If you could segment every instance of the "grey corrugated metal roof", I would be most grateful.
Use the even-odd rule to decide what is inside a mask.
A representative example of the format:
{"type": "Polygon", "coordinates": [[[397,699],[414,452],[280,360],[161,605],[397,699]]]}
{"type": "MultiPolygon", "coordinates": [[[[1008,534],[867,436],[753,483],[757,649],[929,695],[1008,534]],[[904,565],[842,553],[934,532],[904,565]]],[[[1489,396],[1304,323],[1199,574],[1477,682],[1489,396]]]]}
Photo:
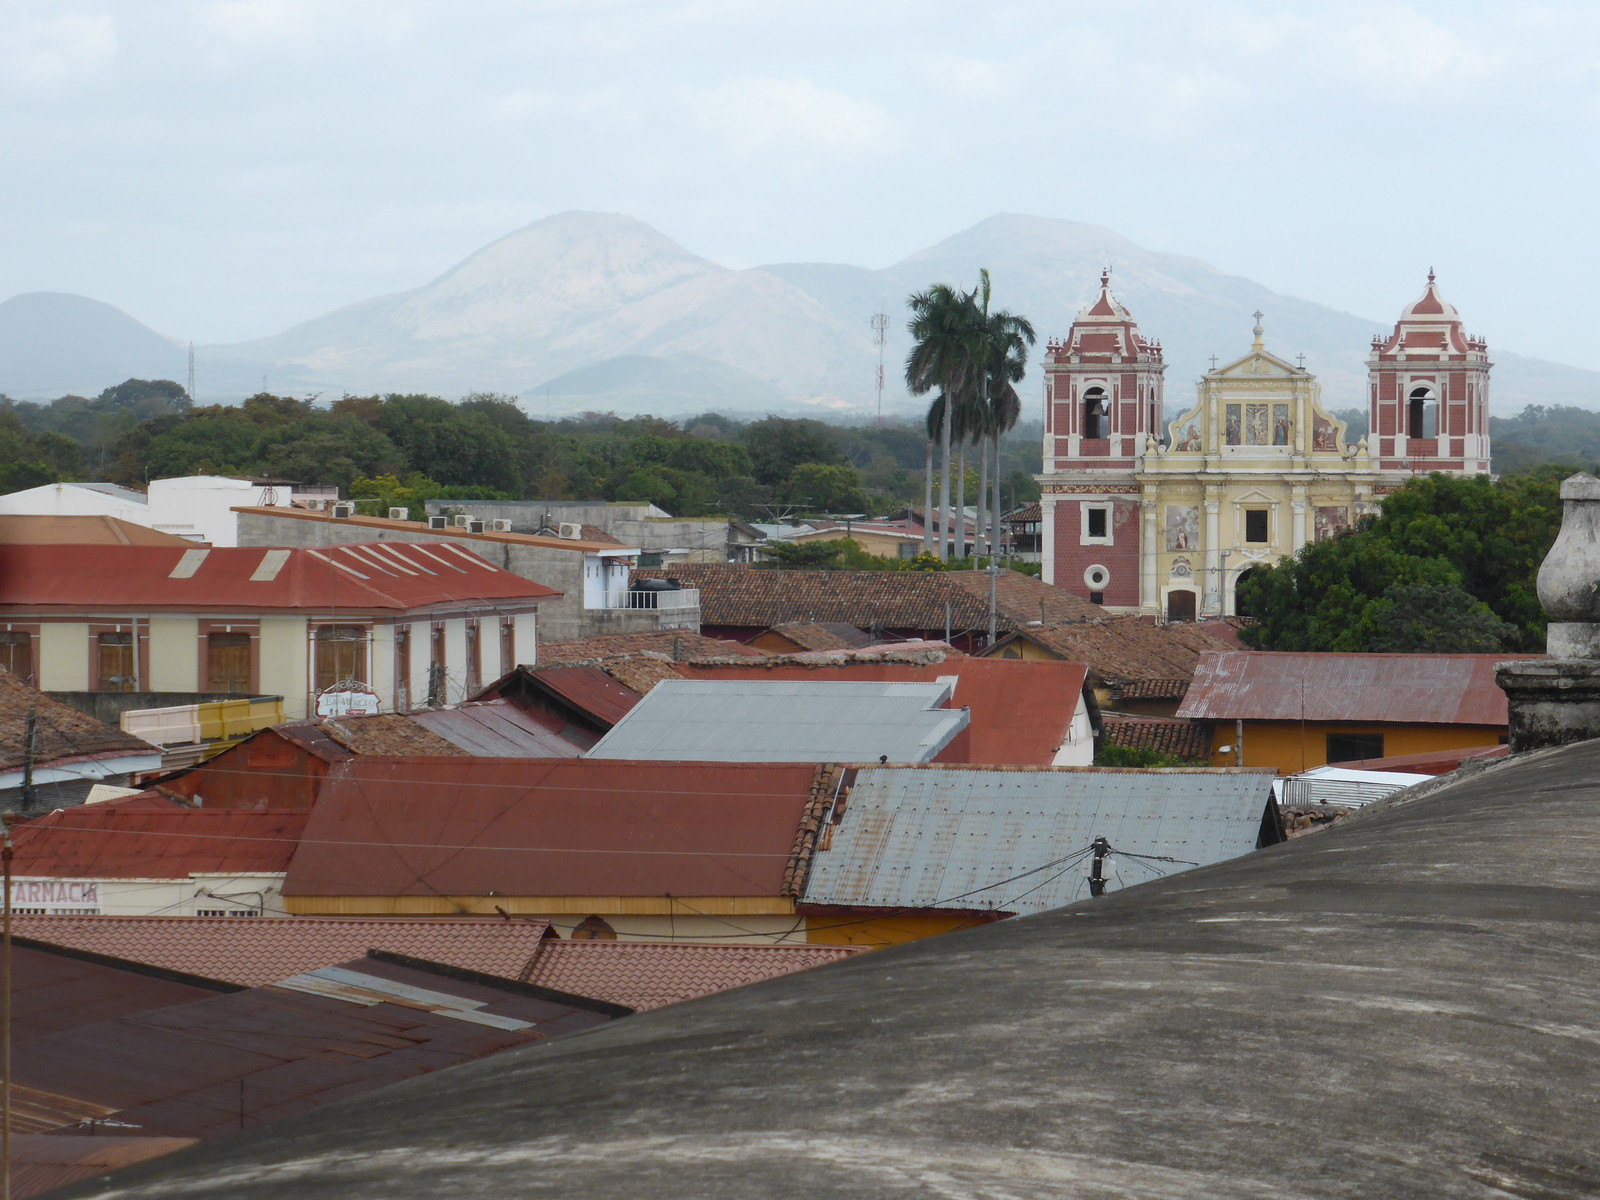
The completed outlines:
{"type": "Polygon", "coordinates": [[[409,715],[414,722],[470,754],[481,757],[531,758],[578,757],[580,749],[541,725],[511,702],[503,700],[464,703],[451,708],[424,710],[409,715]]]}
{"type": "Polygon", "coordinates": [[[1088,897],[1089,848],[1096,837],[1105,837],[1116,852],[1107,863],[1108,891],[1187,869],[1233,858],[1256,847],[1274,776],[1270,770],[1180,770],[893,768],[862,768],[848,796],[842,819],[815,854],[804,899],[808,904],[908,908],[988,909],[1031,914],[1088,897]]]}
{"type": "Polygon", "coordinates": [[[901,682],[677,679],[661,681],[589,751],[587,757],[640,760],[751,762],[875,762],[885,755],[891,763],[920,763],[932,760],[969,723],[967,710],[936,707],[947,702],[953,689],[950,683],[901,682]]]}

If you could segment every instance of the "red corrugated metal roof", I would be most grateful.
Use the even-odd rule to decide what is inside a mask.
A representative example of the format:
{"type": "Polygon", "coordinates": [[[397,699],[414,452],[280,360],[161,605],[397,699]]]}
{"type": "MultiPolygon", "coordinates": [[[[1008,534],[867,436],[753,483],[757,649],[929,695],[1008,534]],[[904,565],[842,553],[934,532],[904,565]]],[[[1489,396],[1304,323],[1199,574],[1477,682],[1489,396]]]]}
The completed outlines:
{"type": "Polygon", "coordinates": [[[532,683],[549,691],[580,711],[607,725],[615,725],[641,698],[639,693],[623,685],[604,670],[595,666],[570,666],[534,670],[528,677],[532,683]]]}
{"type": "Polygon", "coordinates": [[[51,948],[31,946],[19,941],[13,948],[13,1032],[19,1043],[136,1013],[206,999],[219,990],[200,981],[129,971],[120,967],[57,952],[51,948]]]}
{"type": "Polygon", "coordinates": [[[0,545],[0,607],[19,609],[110,609],[122,614],[157,609],[198,610],[314,610],[391,611],[488,600],[533,602],[562,594],[504,570],[453,544],[426,545],[383,542],[320,548],[275,549],[142,546],[106,546],[86,554],[81,547],[53,545],[0,545]]]}
{"type": "Polygon", "coordinates": [[[190,1138],[72,1134],[58,1132],[49,1134],[13,1134],[11,1140],[12,1161],[10,1179],[12,1200],[24,1200],[192,1145],[196,1139],[190,1138]]]}
{"type": "Polygon", "coordinates": [[[959,681],[948,707],[970,709],[970,749],[961,761],[986,765],[1050,765],[1062,745],[1083,692],[1087,667],[1079,662],[956,657],[926,664],[874,661],[869,658],[819,657],[808,663],[795,662],[795,656],[782,663],[676,664],[680,673],[689,678],[713,679],[856,680],[879,682],[933,682],[952,675],[959,681]]]}
{"type": "Polygon", "coordinates": [[[14,828],[15,875],[56,878],[184,878],[194,873],[276,873],[286,871],[308,819],[305,810],[253,810],[157,809],[94,805],[60,809],[14,828]]]}
{"type": "Polygon", "coordinates": [[[1433,775],[1442,775],[1455,771],[1465,762],[1505,757],[1510,751],[1506,744],[1466,749],[1445,750],[1372,759],[1342,762],[1336,765],[1342,768],[1353,770],[1403,772],[1433,775]]]}
{"type": "Polygon", "coordinates": [[[1252,652],[1212,652],[1203,656],[1177,717],[1211,720],[1255,720],[1504,726],[1507,722],[1507,699],[1494,680],[1495,663],[1538,656],[1501,654],[1460,655],[1252,652]]]}
{"type": "MultiPolygon", "coordinates": [[[[254,1127],[348,1096],[548,1037],[592,1027],[613,1015],[601,1004],[531,990],[510,981],[479,981],[414,963],[404,965],[369,957],[338,964],[347,979],[351,973],[372,983],[365,998],[352,986],[350,999],[281,985],[238,991],[130,1014],[21,1042],[14,1051],[14,1077],[19,1088],[53,1101],[38,1123],[54,1118],[56,1127],[75,1123],[71,1110],[95,1109],[146,1134],[207,1137],[254,1127]],[[470,1019],[479,1014],[500,1020],[489,1022],[470,1019]]],[[[126,979],[142,977],[129,969],[118,973],[126,979]]]]}
{"type": "Polygon", "coordinates": [[[816,770],[810,764],[640,763],[601,760],[441,759],[363,757],[340,764],[329,772],[284,886],[285,896],[596,895],[778,895],[816,770]]]}

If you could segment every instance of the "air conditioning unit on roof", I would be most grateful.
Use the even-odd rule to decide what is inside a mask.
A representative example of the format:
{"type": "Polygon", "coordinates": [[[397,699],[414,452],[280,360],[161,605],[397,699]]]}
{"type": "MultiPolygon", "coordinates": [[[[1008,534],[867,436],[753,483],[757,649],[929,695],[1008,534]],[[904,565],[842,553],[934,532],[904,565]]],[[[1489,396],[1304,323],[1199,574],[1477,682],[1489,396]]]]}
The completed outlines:
{"type": "Polygon", "coordinates": [[[347,519],[353,516],[356,508],[352,502],[336,502],[331,505],[331,516],[335,519],[347,519]]]}
{"type": "Polygon", "coordinates": [[[455,526],[461,528],[467,528],[473,519],[469,516],[464,514],[457,514],[454,519],[455,526]]]}
{"type": "Polygon", "coordinates": [[[558,535],[561,539],[572,540],[582,540],[582,523],[568,522],[560,522],[558,529],[558,535]]]}
{"type": "Polygon", "coordinates": [[[405,507],[388,507],[388,519],[404,521],[409,519],[409,508],[405,507]]]}
{"type": "Polygon", "coordinates": [[[471,533],[483,533],[485,529],[484,521],[480,519],[469,519],[466,525],[467,531],[471,533]]]}
{"type": "Polygon", "coordinates": [[[438,515],[430,515],[428,519],[428,527],[432,530],[444,530],[449,528],[450,522],[448,516],[438,515]]]}
{"type": "Polygon", "coordinates": [[[494,519],[492,522],[492,529],[496,532],[512,532],[512,522],[507,519],[494,519]]]}

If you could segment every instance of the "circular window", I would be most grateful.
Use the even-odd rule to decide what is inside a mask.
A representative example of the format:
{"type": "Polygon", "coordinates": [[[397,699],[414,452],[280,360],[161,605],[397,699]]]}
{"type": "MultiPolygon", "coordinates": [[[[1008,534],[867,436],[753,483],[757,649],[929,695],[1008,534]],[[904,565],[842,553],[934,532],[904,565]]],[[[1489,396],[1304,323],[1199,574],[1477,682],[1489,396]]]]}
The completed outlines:
{"type": "Polygon", "coordinates": [[[1083,579],[1086,585],[1092,589],[1098,591],[1103,590],[1109,582],[1109,571],[1103,565],[1095,564],[1088,567],[1083,574],[1083,579]]]}

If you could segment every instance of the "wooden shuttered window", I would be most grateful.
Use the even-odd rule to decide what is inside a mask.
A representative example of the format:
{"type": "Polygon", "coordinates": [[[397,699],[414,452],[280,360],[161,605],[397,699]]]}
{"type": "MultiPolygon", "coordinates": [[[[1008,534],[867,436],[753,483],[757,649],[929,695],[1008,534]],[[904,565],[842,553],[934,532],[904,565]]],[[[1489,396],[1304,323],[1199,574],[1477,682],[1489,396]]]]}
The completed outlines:
{"type": "Polygon", "coordinates": [[[0,632],[0,667],[30,685],[34,684],[34,670],[33,639],[28,632],[0,632]]]}
{"type": "Polygon", "coordinates": [[[207,691],[220,692],[248,693],[252,691],[251,668],[251,636],[246,632],[215,632],[207,635],[207,691]]]}
{"type": "Polygon", "coordinates": [[[321,692],[345,681],[367,683],[366,657],[367,633],[366,627],[353,625],[331,625],[318,627],[315,637],[315,690],[321,692]]]}
{"type": "Polygon", "coordinates": [[[109,632],[98,634],[96,639],[97,677],[96,687],[98,691],[121,692],[131,692],[136,690],[137,682],[134,657],[135,649],[133,633],[109,632]]]}

